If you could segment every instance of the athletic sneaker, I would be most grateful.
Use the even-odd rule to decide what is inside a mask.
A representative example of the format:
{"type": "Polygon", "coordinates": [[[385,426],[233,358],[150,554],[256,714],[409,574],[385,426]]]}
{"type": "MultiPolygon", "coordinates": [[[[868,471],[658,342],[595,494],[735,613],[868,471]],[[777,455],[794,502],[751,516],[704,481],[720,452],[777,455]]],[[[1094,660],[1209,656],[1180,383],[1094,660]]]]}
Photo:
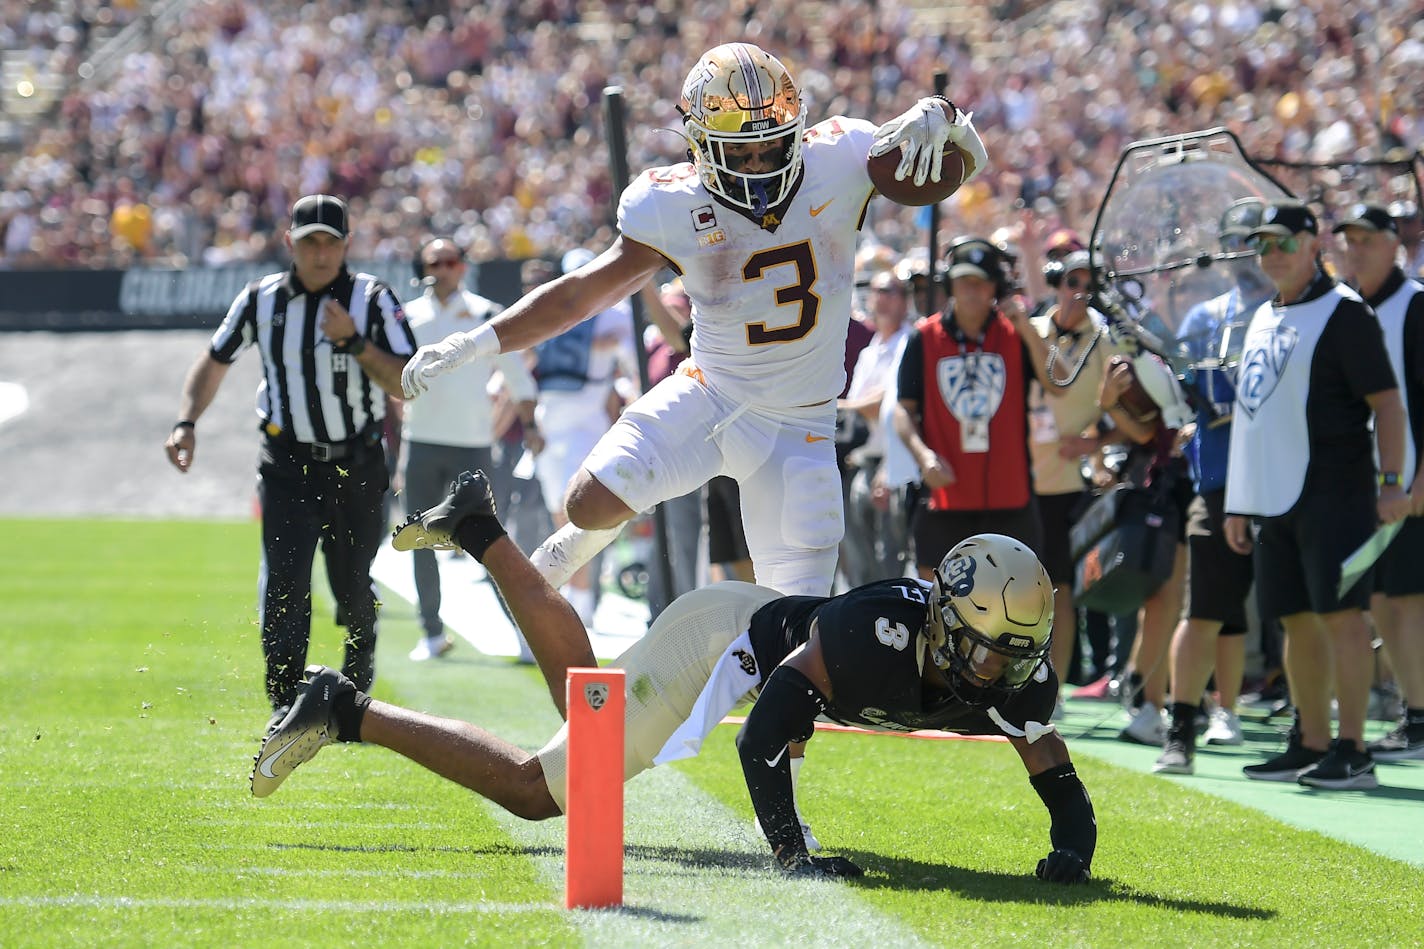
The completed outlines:
{"type": "Polygon", "coordinates": [[[422,637],[409,654],[409,660],[417,662],[423,662],[443,656],[455,646],[451,636],[443,634],[432,637],[422,637]]]}
{"type": "Polygon", "coordinates": [[[337,724],[332,717],[333,700],[344,692],[356,692],[356,686],[340,672],[323,666],[313,665],[306,668],[307,677],[286,717],[265,738],[254,761],[250,782],[253,795],[260,798],[270,795],[295,768],[309,760],[326,744],[334,741],[337,733],[337,724]]]}
{"type": "Polygon", "coordinates": [[[1204,735],[1206,743],[1212,745],[1240,745],[1244,743],[1244,738],[1239,718],[1236,714],[1222,707],[1218,707],[1212,710],[1209,723],[1204,735]]]}
{"type": "Polygon", "coordinates": [[[1243,772],[1246,777],[1257,780],[1288,782],[1296,780],[1301,772],[1317,764],[1326,756],[1326,752],[1307,748],[1300,744],[1293,736],[1284,752],[1260,764],[1243,767],[1243,772]]]}
{"type": "Polygon", "coordinates": [[[1151,768],[1154,773],[1177,774],[1189,775],[1194,773],[1193,748],[1186,739],[1169,735],[1162,754],[1151,768]]]}
{"type": "Polygon", "coordinates": [[[453,535],[456,526],[467,517],[476,515],[495,516],[496,510],[489,482],[482,471],[470,472],[461,473],[452,483],[446,497],[438,504],[426,511],[413,512],[393,534],[392,545],[398,552],[422,549],[443,550],[460,549],[453,535]]]}
{"type": "Polygon", "coordinates": [[[1354,741],[1347,739],[1336,739],[1332,744],[1330,750],[1318,764],[1302,772],[1296,779],[1300,785],[1330,790],[1373,789],[1380,786],[1375,771],[1375,763],[1369,752],[1361,750],[1354,741]]]}
{"type": "Polygon", "coordinates": [[[1368,751],[1377,761],[1398,761],[1418,759],[1424,759],[1424,722],[1409,722],[1401,720],[1394,729],[1385,736],[1368,745],[1368,751]]]}
{"type": "Polygon", "coordinates": [[[1153,703],[1144,701],[1141,706],[1134,714],[1128,725],[1118,734],[1120,740],[1151,746],[1163,746],[1166,731],[1161,710],[1153,703]]]}

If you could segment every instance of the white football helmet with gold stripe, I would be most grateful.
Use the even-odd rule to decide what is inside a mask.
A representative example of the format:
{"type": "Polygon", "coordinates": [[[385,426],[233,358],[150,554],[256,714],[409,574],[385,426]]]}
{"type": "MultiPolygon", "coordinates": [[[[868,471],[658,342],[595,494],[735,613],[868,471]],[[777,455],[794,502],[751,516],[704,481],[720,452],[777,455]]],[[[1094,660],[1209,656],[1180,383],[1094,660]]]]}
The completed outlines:
{"type": "Polygon", "coordinates": [[[789,72],[776,58],[755,45],[731,42],[704,52],[685,80],[678,109],[700,178],[709,190],[735,206],[760,214],[775,207],[792,192],[802,168],[801,150],[805,119],[798,89],[789,72]]]}

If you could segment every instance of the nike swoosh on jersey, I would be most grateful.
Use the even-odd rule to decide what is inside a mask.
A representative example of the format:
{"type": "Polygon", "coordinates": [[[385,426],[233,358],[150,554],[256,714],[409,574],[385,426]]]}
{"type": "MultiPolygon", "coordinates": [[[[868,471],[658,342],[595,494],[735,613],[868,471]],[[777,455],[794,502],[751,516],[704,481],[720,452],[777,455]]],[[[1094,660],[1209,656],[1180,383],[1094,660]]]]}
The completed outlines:
{"type": "Polygon", "coordinates": [[[776,768],[783,757],[786,753],[788,746],[784,745],[780,752],[779,751],[775,757],[764,760],[769,768],[776,768]]]}
{"type": "Polygon", "coordinates": [[[272,779],[278,777],[271,771],[271,766],[303,736],[299,734],[294,737],[282,747],[259,763],[258,770],[265,777],[272,779]]]}
{"type": "Polygon", "coordinates": [[[813,218],[817,216],[836,199],[833,198],[818,206],[810,208],[810,214],[813,218]]]}
{"type": "Polygon", "coordinates": [[[809,444],[815,443],[827,440],[829,440],[829,436],[819,436],[809,433],[807,433],[805,437],[805,442],[809,444]]]}

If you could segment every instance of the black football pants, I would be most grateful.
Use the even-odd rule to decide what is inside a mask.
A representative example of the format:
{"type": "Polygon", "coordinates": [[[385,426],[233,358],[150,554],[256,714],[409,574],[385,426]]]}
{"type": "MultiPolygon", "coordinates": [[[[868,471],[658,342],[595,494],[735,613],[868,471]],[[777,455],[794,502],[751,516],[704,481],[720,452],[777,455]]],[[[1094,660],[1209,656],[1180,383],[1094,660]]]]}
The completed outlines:
{"type": "Polygon", "coordinates": [[[307,660],[311,615],[311,577],[316,547],[320,541],[339,622],[348,629],[342,669],[363,692],[371,689],[376,639],[376,597],[369,570],[384,533],[382,503],[389,481],[383,450],[378,443],[338,462],[319,462],[296,454],[280,441],[264,438],[259,467],[258,489],[262,508],[263,557],[259,578],[260,624],[266,667],[266,689],[273,708],[292,704],[307,660]]]}

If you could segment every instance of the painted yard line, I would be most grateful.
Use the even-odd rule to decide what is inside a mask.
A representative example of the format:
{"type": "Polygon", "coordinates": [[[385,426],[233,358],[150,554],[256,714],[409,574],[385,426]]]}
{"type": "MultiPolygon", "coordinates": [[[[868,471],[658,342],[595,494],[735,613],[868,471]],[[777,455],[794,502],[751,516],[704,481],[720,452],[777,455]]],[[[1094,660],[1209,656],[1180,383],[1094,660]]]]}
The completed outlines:
{"type": "Polygon", "coordinates": [[[401,879],[488,879],[489,874],[462,871],[401,869],[396,871],[388,870],[367,870],[350,867],[334,869],[315,869],[274,867],[190,865],[180,868],[195,875],[252,876],[277,877],[338,878],[355,877],[401,879]]]}
{"type": "Polygon", "coordinates": [[[292,821],[277,819],[266,820],[247,816],[238,818],[195,818],[188,821],[190,825],[212,827],[241,827],[245,828],[283,830],[298,829],[389,830],[457,831],[460,826],[458,822],[403,821],[391,822],[368,822],[344,820],[292,821]]]}
{"type": "Polygon", "coordinates": [[[349,901],[245,898],[193,898],[139,897],[77,894],[64,896],[0,897],[0,907],[51,908],[86,908],[118,911],[156,909],[194,909],[227,912],[253,910],[300,912],[382,913],[504,914],[549,912],[560,908],[553,904],[507,903],[487,901],[349,901]]]}

